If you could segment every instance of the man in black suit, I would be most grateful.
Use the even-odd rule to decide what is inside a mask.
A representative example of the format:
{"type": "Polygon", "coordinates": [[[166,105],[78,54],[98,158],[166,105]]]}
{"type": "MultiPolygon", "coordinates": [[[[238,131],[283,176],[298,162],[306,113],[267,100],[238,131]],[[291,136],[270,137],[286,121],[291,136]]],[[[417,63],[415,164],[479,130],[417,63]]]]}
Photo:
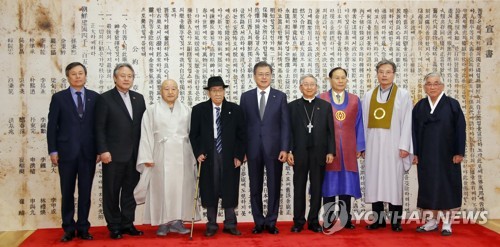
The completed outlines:
{"type": "Polygon", "coordinates": [[[300,90],[304,96],[289,103],[291,123],[291,131],[290,152],[288,156],[288,164],[293,167],[294,173],[293,177],[294,191],[294,224],[290,231],[295,232],[301,232],[306,221],[305,217],[306,199],[306,188],[308,173],[310,180],[310,208],[307,220],[308,224],[308,229],[315,232],[322,232],[322,227],[319,225],[318,216],[321,206],[322,185],[324,176],[325,164],[333,162],[336,153],[334,135],[334,127],[331,104],[315,97],[317,90],[317,79],[312,75],[305,75],[300,78],[300,90]]]}
{"type": "Polygon", "coordinates": [[[142,95],[131,90],[135,75],[132,66],[126,63],[116,65],[113,74],[115,88],[103,93],[96,102],[96,129],[97,149],[103,163],[103,210],[111,238],[116,239],[122,238],[122,234],[137,235],[143,235],[143,232],[136,229],[133,224],[135,217],[136,204],[133,193],[135,187],[139,181],[140,175],[136,169],[136,162],[140,137],[142,116],[145,110],[145,102],[142,95]]]}
{"type": "Polygon", "coordinates": [[[236,227],[237,222],[234,208],[238,205],[240,176],[240,167],[244,158],[246,142],[246,127],[241,108],[237,104],[226,101],[224,88],[228,87],[219,76],[209,78],[207,87],[203,89],[208,90],[209,100],[198,104],[193,107],[191,121],[190,139],[194,154],[198,161],[201,162],[200,191],[202,206],[207,208],[207,215],[208,221],[205,236],[209,237],[214,235],[219,228],[216,222],[219,197],[222,199],[221,205],[225,212],[224,232],[234,235],[242,235],[236,227]]]}
{"type": "Polygon", "coordinates": [[[93,236],[89,233],[90,223],[88,219],[91,202],[91,192],[96,164],[99,160],[95,147],[94,120],[94,111],[95,101],[98,96],[96,92],[85,88],[87,71],[85,66],[78,62],[73,62],[66,67],[65,71],[70,87],[53,95],[51,101],[48,117],[47,140],[49,153],[52,164],[58,167],[62,198],[61,206],[62,220],[62,227],[65,233],[61,239],[62,242],[67,242],[75,238],[75,229],[80,239],[92,240],[93,236]],[[74,195],[77,176],[78,178],[78,220],[74,221],[74,195]]]}

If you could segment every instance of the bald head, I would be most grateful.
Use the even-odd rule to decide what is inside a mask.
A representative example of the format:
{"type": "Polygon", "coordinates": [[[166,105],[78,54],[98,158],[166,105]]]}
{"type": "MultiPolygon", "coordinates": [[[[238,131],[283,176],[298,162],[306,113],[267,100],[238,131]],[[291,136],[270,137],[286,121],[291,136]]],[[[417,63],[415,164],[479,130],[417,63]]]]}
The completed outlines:
{"type": "Polygon", "coordinates": [[[162,98],[169,106],[173,106],[173,105],[178,97],[179,94],[178,85],[176,81],[172,79],[168,79],[162,82],[160,90],[162,98]]]}

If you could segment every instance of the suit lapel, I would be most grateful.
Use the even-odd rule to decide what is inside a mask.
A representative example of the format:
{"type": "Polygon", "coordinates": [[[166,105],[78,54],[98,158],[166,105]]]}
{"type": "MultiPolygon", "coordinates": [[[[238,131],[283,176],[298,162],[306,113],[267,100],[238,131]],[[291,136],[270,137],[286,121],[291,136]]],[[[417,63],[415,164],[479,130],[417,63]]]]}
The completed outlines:
{"type": "MultiPolygon", "coordinates": [[[[262,120],[264,120],[264,119],[269,113],[270,108],[274,106],[280,106],[279,102],[277,102],[278,98],[276,94],[276,91],[272,88],[270,88],[269,96],[268,97],[265,108],[264,115],[262,120]]],[[[259,107],[258,109],[258,104],[256,104],[257,106],[257,110],[258,116],[260,116],[259,107]]]]}
{"type": "MultiPolygon", "coordinates": [[[[203,111],[205,122],[206,120],[207,126],[210,126],[210,131],[211,135],[209,136],[213,137],[214,135],[213,128],[214,130],[213,122],[214,124],[213,113],[214,109],[213,109],[211,100],[209,99],[205,104],[205,110],[203,111]]],[[[222,123],[222,118],[221,121],[222,123]]]]}
{"type": "Polygon", "coordinates": [[[72,96],[70,88],[68,87],[65,91],[65,98],[64,96],[67,105],[70,106],[71,110],[71,111],[76,118],[80,119],[79,115],[77,111],[77,106],[74,101],[72,96]]]}
{"type": "MultiPolygon", "coordinates": [[[[113,91],[113,98],[124,112],[130,121],[132,121],[132,120],[124,102],[119,92],[115,87],[113,91]]],[[[129,96],[130,98],[130,93],[129,96]]]]}
{"type": "Polygon", "coordinates": [[[260,119],[259,104],[259,103],[256,96],[257,96],[258,88],[257,88],[250,91],[250,103],[249,101],[250,106],[253,106],[253,110],[257,117],[260,119]]]}
{"type": "MultiPolygon", "coordinates": [[[[135,121],[137,119],[141,119],[140,113],[141,112],[137,110],[138,108],[138,103],[139,103],[136,96],[136,93],[130,90],[129,91],[129,96],[131,101],[132,111],[133,119],[131,120],[135,121]]],[[[127,112],[128,114],[128,109],[127,112]]]]}
{"type": "Polygon", "coordinates": [[[221,117],[221,121],[222,129],[224,129],[224,127],[227,123],[230,118],[231,113],[232,115],[231,109],[229,109],[229,104],[227,104],[227,102],[224,98],[222,105],[221,117]]]}
{"type": "Polygon", "coordinates": [[[86,117],[87,113],[91,108],[94,103],[95,98],[94,100],[93,94],[89,93],[89,89],[88,91],[85,87],[85,103],[84,114],[82,118],[83,120],[86,117]]]}

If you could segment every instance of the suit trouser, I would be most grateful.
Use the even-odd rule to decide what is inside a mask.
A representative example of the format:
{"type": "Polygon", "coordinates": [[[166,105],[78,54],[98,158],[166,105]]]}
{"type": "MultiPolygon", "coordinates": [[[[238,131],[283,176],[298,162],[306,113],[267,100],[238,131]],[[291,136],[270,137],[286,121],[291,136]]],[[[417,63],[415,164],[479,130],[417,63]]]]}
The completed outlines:
{"type": "Polygon", "coordinates": [[[102,165],[103,169],[103,209],[108,229],[111,231],[119,230],[133,226],[135,215],[136,203],[133,192],[140,178],[140,174],[136,169],[135,160],[130,160],[127,162],[112,162],[102,165]]]}
{"type": "MultiPolygon", "coordinates": [[[[384,205],[382,201],[378,201],[380,202],[376,202],[372,203],[372,210],[376,213],[375,218],[375,222],[379,224],[385,225],[385,218],[384,205]]],[[[389,204],[389,212],[391,216],[390,219],[391,224],[401,224],[402,210],[402,205],[394,205],[390,203],[389,204]]]]}
{"type": "Polygon", "coordinates": [[[67,161],[59,161],[58,167],[60,179],[60,183],[62,199],[61,205],[62,221],[62,227],[65,232],[73,232],[76,230],[80,232],[88,231],[90,227],[90,223],[88,219],[91,203],[91,190],[96,167],[95,160],[86,158],[83,155],[81,151],[75,160],[67,161]],[[75,187],[77,178],[78,178],[78,218],[75,224],[74,215],[75,211],[74,200],[75,187]]]}
{"type": "Polygon", "coordinates": [[[277,156],[270,158],[266,157],[264,148],[262,144],[260,144],[259,151],[255,159],[248,159],[249,183],[250,181],[251,205],[252,213],[255,224],[261,226],[266,225],[270,227],[274,227],[278,218],[281,187],[281,180],[283,168],[283,164],[279,161],[277,156]],[[266,168],[268,195],[268,207],[267,214],[264,218],[263,211],[262,193],[263,189],[264,167],[266,168]]]}
{"type": "MultiPolygon", "coordinates": [[[[214,157],[213,161],[214,169],[214,188],[219,199],[221,196],[221,189],[223,170],[223,162],[222,155],[218,153],[214,146],[214,157]]],[[[224,228],[230,229],[236,227],[237,221],[234,207],[230,208],[224,208],[225,219],[224,224],[224,228]]],[[[218,226],[216,222],[217,218],[217,206],[215,207],[207,207],[207,220],[208,218],[207,227],[209,229],[218,229],[218,226]]]]}
{"type": "Polygon", "coordinates": [[[294,172],[293,176],[294,194],[294,224],[301,226],[305,224],[306,194],[306,189],[308,174],[310,179],[310,207],[307,219],[308,224],[319,224],[318,216],[321,206],[322,185],[324,176],[324,171],[325,167],[315,158],[311,149],[306,154],[305,163],[294,162],[296,163],[293,167],[294,172]]]}

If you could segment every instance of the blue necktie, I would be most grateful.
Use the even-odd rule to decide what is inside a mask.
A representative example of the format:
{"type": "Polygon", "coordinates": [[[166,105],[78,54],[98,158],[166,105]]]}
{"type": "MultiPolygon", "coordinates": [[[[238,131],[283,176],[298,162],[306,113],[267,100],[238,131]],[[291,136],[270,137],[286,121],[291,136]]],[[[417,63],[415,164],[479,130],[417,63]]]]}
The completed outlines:
{"type": "Polygon", "coordinates": [[[216,126],[217,130],[216,145],[216,149],[218,153],[221,153],[222,151],[222,129],[220,115],[220,107],[215,107],[216,111],[216,126]]]}
{"type": "Polygon", "coordinates": [[[81,92],[75,92],[77,96],[77,111],[81,119],[83,116],[84,110],[82,97],[81,92]]]}

